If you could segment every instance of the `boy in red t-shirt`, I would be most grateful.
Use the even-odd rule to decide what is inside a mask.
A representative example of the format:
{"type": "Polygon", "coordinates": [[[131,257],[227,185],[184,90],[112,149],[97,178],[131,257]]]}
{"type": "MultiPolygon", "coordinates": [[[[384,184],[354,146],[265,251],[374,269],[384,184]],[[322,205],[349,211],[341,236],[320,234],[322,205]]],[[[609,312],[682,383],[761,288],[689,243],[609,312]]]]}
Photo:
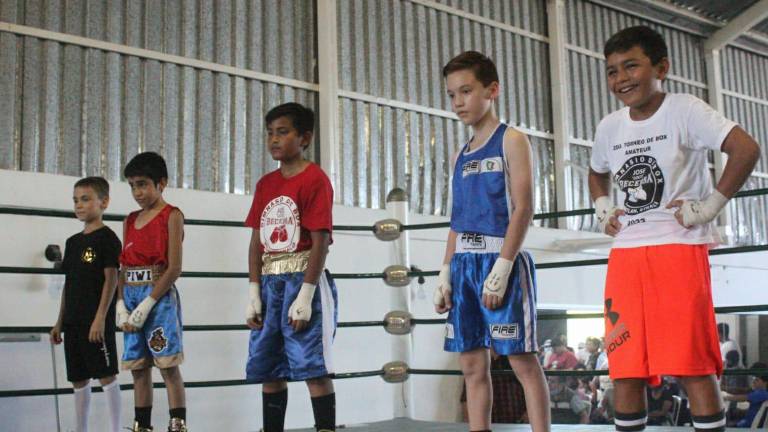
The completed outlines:
{"type": "Polygon", "coordinates": [[[298,103],[287,103],[274,108],[266,115],[267,133],[267,147],[274,160],[280,161],[280,168],[262,177],[256,185],[253,203],[245,223],[253,228],[249,250],[249,281],[250,301],[247,307],[246,319],[251,331],[246,375],[249,382],[263,384],[263,419],[265,432],[283,432],[287,398],[287,380],[305,380],[311,396],[316,428],[320,431],[335,431],[335,392],[330,376],[333,372],[330,347],[335,333],[337,318],[337,297],[335,285],[328,272],[324,270],[328,247],[331,242],[333,192],[329,179],[318,165],[304,159],[302,153],[312,142],[314,123],[314,112],[298,103]]]}

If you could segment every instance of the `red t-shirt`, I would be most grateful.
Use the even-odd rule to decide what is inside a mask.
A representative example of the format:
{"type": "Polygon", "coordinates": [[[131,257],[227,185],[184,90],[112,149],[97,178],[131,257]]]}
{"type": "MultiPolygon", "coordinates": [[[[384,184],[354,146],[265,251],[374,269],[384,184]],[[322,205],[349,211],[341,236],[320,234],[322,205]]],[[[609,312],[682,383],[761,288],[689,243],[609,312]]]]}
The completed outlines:
{"type": "Polygon", "coordinates": [[[129,214],[125,221],[125,229],[122,252],[120,256],[120,264],[129,267],[135,267],[157,265],[168,265],[168,222],[171,212],[177,207],[167,204],[155,217],[140,229],[135,229],[135,223],[140,211],[136,211],[129,214]]]}
{"type": "Polygon", "coordinates": [[[545,367],[545,369],[571,369],[575,368],[578,363],[578,360],[572,352],[565,350],[564,352],[559,354],[555,352],[553,352],[549,359],[548,363],[545,367]]]}
{"type": "Polygon", "coordinates": [[[286,252],[296,252],[310,249],[312,244],[310,232],[324,230],[332,233],[332,218],[333,190],[329,179],[318,165],[310,163],[301,173],[285,179],[279,169],[265,175],[257,182],[252,205],[244,225],[260,230],[261,252],[273,253],[286,252]]]}

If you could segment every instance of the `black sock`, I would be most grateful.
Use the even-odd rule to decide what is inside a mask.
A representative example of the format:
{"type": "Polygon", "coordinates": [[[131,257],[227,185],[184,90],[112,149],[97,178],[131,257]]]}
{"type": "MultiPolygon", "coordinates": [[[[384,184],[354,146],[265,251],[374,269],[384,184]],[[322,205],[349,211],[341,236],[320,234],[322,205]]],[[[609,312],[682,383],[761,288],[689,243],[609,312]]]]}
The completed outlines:
{"type": "Polygon", "coordinates": [[[178,418],[186,421],[186,408],[184,407],[181,407],[177,408],[170,408],[169,413],[171,418],[178,418]]]}
{"type": "Polygon", "coordinates": [[[151,417],[152,405],[147,407],[135,407],[135,420],[141,428],[147,428],[151,427],[151,417]]]}
{"type": "Polygon", "coordinates": [[[262,393],[263,405],[263,424],[264,432],[284,432],[284,423],[288,397],[288,392],[286,388],[285,390],[275,393],[262,393]]]}
{"type": "Polygon", "coordinates": [[[316,430],[328,430],[335,431],[336,412],[335,393],[330,393],[330,394],[323,396],[311,398],[316,430]]]}
{"type": "Polygon", "coordinates": [[[692,416],[693,424],[695,431],[717,432],[724,432],[726,423],[725,414],[724,410],[715,414],[704,416],[692,416]]]}
{"type": "Polygon", "coordinates": [[[616,412],[614,422],[616,431],[628,432],[644,430],[647,420],[647,414],[645,410],[635,413],[622,413],[616,412]]]}

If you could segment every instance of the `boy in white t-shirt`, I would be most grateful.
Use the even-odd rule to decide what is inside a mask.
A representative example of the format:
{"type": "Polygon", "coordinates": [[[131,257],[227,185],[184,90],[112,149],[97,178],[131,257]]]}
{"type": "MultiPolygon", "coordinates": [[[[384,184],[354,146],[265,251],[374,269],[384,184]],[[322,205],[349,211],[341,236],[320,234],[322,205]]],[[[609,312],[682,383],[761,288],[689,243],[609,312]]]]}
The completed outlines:
{"type": "Polygon", "coordinates": [[[592,153],[589,185],[601,230],[615,238],[609,260],[605,294],[606,351],[610,361],[610,377],[615,380],[615,424],[618,431],[643,431],[647,419],[645,384],[659,385],[661,375],[680,376],[689,396],[694,426],[697,431],[723,431],[726,423],[716,377],[722,370],[711,292],[708,247],[719,242],[712,221],[749,176],[760,154],[759,146],[743,129],[692,95],[664,93],[661,85],[669,70],[667,47],[661,35],[648,27],[638,26],[622,30],[606,41],[605,50],[608,88],[627,106],[606,116],[598,126],[592,153]],[[724,151],[729,157],[722,176],[713,191],[707,160],[708,150],[724,151]],[[610,197],[611,176],[621,191],[622,202],[615,206],[610,197]]]}

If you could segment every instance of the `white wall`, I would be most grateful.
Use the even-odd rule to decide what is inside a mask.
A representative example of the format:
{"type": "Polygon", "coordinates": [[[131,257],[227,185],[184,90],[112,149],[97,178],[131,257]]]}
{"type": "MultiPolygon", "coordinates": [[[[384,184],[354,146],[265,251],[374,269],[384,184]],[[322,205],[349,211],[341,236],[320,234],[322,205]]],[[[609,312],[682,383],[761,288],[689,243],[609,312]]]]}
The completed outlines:
{"type": "MultiPolygon", "coordinates": [[[[258,385],[187,390],[190,424],[197,430],[258,430],[261,423],[261,399],[258,385]]],[[[0,266],[49,267],[42,253],[48,243],[64,245],[66,238],[82,228],[76,219],[0,215],[0,266]]],[[[247,331],[185,333],[186,362],[181,368],[186,381],[242,379],[247,350],[247,331]]],[[[411,298],[413,315],[418,318],[437,318],[430,301],[435,278],[428,278],[424,287],[414,282],[410,288],[392,288],[377,280],[338,280],[340,321],[380,320],[391,308],[393,290],[411,298]]],[[[38,342],[0,343],[0,386],[3,390],[32,388],[67,387],[62,346],[54,347],[56,379],[54,383],[50,345],[45,338],[38,342]]],[[[52,326],[57,316],[59,295],[50,285],[50,275],[0,275],[0,326],[52,326]]],[[[247,295],[244,280],[185,278],[177,282],[182,297],[185,324],[240,324],[247,295]]],[[[186,226],[184,246],[184,271],[245,272],[249,232],[242,228],[186,226]]],[[[712,258],[715,305],[768,304],[766,254],[748,254],[712,258]]],[[[601,310],[605,266],[538,270],[540,308],[601,310]]],[[[392,418],[400,399],[401,385],[386,384],[378,377],[336,380],[338,423],[348,424],[392,418]]],[[[0,170],[0,205],[71,210],[73,177],[0,170]]],[[[337,373],[378,369],[393,357],[393,348],[403,337],[389,335],[381,328],[339,328],[334,348],[337,373]]],[[[336,273],[379,272],[391,262],[393,244],[377,241],[370,233],[335,232],[327,267],[336,273]]],[[[417,419],[452,421],[458,419],[458,398],[461,387],[459,377],[414,376],[407,385],[413,387],[415,414],[417,419]]],[[[244,220],[252,197],[185,190],[168,189],[165,198],[182,209],[188,219],[244,220]]],[[[589,252],[562,252],[572,241],[600,239],[596,234],[532,228],[525,243],[538,262],[599,258],[605,256],[605,246],[589,252]]],[[[54,429],[56,415],[54,397],[0,398],[0,416],[8,429],[54,429]]],[[[442,351],[443,326],[417,325],[413,334],[412,368],[458,369],[456,356],[442,351]]],[[[411,262],[424,270],[438,269],[443,255],[446,229],[410,232],[411,262]]],[[[303,383],[290,384],[287,427],[310,427],[313,423],[308,394],[303,383]]],[[[385,211],[335,206],[334,224],[369,224],[389,216],[385,211]]],[[[126,183],[112,183],[112,200],[108,213],[124,214],[136,208],[126,183]]],[[[71,395],[59,397],[62,430],[72,430],[74,422],[71,395]]],[[[167,405],[163,389],[155,393],[154,424],[161,429],[167,420],[167,405]]],[[[101,394],[95,395],[91,426],[97,431],[103,423],[101,394]]],[[[127,425],[133,414],[132,392],[123,392],[123,406],[127,425]]],[[[411,216],[411,223],[440,221],[444,218],[411,216]]],[[[120,383],[130,383],[130,374],[120,373],[120,383]]],[[[120,223],[109,223],[120,235],[120,223]]]]}

